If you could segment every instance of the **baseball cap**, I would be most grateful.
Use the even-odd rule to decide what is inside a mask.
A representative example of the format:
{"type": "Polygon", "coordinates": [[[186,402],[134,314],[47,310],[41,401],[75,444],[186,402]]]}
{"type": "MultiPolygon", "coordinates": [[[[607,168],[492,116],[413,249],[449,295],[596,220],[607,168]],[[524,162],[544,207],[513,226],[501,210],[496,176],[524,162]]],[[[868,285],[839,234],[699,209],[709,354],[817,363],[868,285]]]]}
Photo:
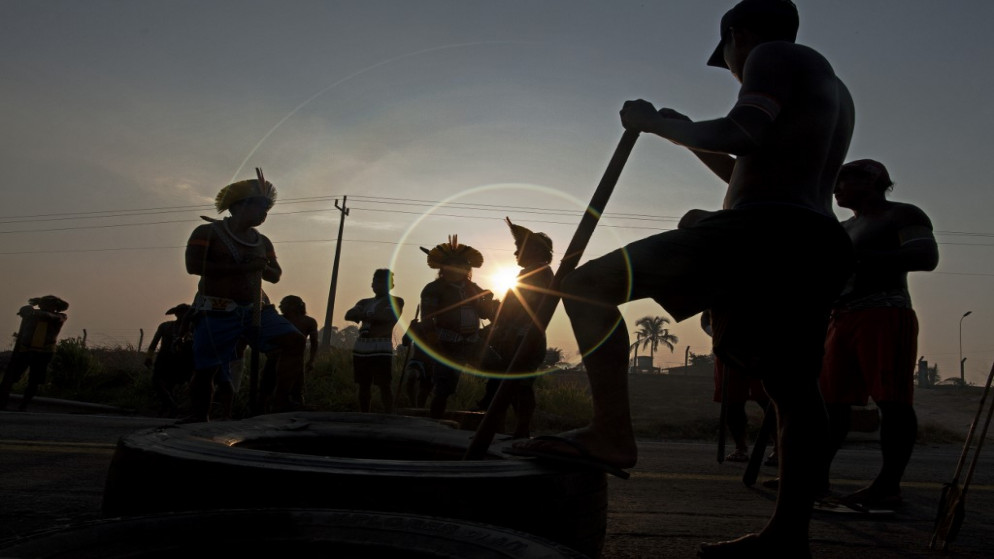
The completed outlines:
{"type": "Polygon", "coordinates": [[[799,23],[799,19],[796,7],[791,0],[742,0],[722,16],[719,32],[722,38],[707,62],[708,66],[727,68],[724,58],[723,51],[727,31],[730,27],[743,26],[759,34],[769,40],[784,40],[792,42],[796,39],[796,35],[799,23]]]}

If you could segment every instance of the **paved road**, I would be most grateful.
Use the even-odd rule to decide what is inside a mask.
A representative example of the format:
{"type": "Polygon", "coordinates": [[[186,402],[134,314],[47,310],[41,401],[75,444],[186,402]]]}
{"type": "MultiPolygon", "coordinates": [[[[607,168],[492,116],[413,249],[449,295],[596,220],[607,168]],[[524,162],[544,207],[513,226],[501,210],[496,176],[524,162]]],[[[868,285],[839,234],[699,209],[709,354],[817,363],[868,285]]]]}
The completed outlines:
{"type": "MultiPolygon", "coordinates": [[[[640,444],[641,458],[629,481],[610,478],[608,530],[603,559],[694,557],[700,542],[721,540],[761,528],[773,507],[774,493],[766,489],[745,487],[741,482],[742,463],[716,464],[713,445],[688,443],[644,441],[640,444]]],[[[95,414],[89,414],[0,412],[0,541],[78,521],[98,519],[103,486],[115,442],[123,434],[163,424],[163,420],[95,414]]],[[[811,526],[814,557],[829,559],[872,555],[874,559],[936,556],[927,549],[941,484],[950,479],[962,447],[947,446],[919,447],[906,477],[906,507],[891,518],[817,514],[811,526]]],[[[988,530],[994,523],[994,458],[983,456],[966,500],[966,518],[960,535],[946,557],[969,559],[990,558],[994,549],[994,537],[988,530]]],[[[873,476],[879,460],[873,440],[856,441],[841,451],[833,469],[833,486],[839,491],[854,490],[873,476]]],[[[767,479],[774,473],[767,467],[759,479],[767,479]]]]}

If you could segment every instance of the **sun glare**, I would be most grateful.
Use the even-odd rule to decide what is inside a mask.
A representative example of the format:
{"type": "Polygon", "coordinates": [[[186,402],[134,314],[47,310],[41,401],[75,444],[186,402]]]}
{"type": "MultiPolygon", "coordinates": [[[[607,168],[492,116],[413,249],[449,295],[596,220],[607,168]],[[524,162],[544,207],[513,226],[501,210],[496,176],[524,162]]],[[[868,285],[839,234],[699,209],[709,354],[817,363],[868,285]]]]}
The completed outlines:
{"type": "Polygon", "coordinates": [[[517,275],[520,270],[516,267],[503,267],[488,276],[489,284],[482,287],[491,289],[497,299],[503,299],[505,293],[517,284],[517,275]]]}

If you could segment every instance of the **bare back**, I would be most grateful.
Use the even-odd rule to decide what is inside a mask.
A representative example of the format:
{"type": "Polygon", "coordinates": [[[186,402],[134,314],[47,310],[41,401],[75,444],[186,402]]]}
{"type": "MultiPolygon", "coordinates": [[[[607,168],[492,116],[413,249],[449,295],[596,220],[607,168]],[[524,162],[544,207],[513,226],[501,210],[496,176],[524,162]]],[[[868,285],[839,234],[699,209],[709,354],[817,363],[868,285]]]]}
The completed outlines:
{"type": "Polygon", "coordinates": [[[825,58],[810,48],[792,43],[777,41],[763,43],[754,48],[745,61],[739,101],[728,116],[749,134],[754,129],[749,122],[767,118],[766,125],[754,128],[762,131],[762,138],[755,138],[757,149],[737,157],[723,205],[727,209],[753,204],[775,203],[797,205],[831,216],[835,180],[849,147],[854,125],[854,104],[847,88],[838,78],[825,58]]]}

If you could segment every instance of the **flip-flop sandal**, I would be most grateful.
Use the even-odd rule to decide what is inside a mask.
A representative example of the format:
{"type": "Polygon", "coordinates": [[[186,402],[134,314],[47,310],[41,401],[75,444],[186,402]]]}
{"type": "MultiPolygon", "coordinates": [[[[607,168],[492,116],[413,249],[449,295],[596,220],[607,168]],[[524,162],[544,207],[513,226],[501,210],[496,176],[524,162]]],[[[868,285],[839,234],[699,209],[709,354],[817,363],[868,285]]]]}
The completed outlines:
{"type": "Polygon", "coordinates": [[[529,457],[564,464],[598,470],[613,475],[622,479],[630,479],[630,474],[622,469],[602,461],[593,457],[585,446],[577,441],[554,435],[535,436],[532,441],[545,441],[565,444],[580,454],[568,454],[534,449],[510,447],[503,452],[514,456],[529,457]]]}

